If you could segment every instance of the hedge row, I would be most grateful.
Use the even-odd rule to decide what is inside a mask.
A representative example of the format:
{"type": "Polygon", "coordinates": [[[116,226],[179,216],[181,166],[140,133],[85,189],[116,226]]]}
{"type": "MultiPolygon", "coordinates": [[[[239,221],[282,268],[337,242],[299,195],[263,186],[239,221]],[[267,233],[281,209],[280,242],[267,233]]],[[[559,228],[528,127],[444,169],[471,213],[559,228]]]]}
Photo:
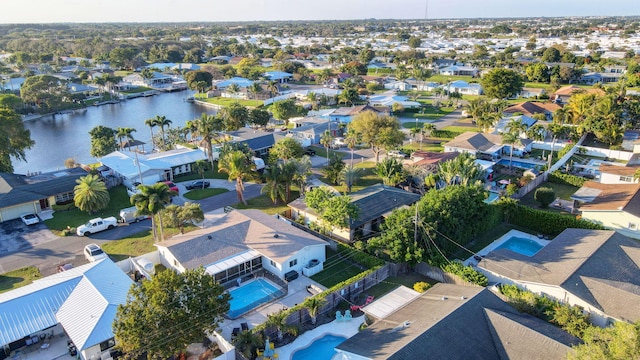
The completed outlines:
{"type": "Polygon", "coordinates": [[[582,187],[587,180],[585,178],[569,174],[565,174],[557,170],[548,175],[548,182],[578,187],[582,187]]]}
{"type": "Polygon", "coordinates": [[[470,266],[464,266],[462,263],[454,261],[442,266],[442,270],[453,274],[458,276],[464,280],[471,283],[481,286],[486,287],[488,284],[488,278],[483,274],[476,270],[470,266]]]}
{"type": "Polygon", "coordinates": [[[601,230],[605,229],[600,225],[586,220],[578,219],[573,216],[554,213],[535,209],[518,204],[508,210],[510,213],[508,218],[508,222],[515,225],[534,230],[543,234],[556,236],[568,228],[575,228],[601,230]]]}
{"type": "Polygon", "coordinates": [[[436,130],[432,132],[431,136],[437,138],[445,138],[452,139],[468,131],[462,131],[442,130],[436,130]]]}

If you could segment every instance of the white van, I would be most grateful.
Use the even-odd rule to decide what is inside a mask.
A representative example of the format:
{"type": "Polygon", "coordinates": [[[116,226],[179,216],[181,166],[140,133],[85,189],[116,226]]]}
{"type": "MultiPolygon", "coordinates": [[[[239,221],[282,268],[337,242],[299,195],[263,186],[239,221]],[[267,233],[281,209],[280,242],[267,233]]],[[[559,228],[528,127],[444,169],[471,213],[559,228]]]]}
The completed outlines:
{"type": "Polygon", "coordinates": [[[137,209],[134,205],[133,207],[126,208],[121,210],[119,214],[120,216],[120,221],[124,223],[138,222],[149,218],[149,215],[140,215],[136,216],[137,209]]]}

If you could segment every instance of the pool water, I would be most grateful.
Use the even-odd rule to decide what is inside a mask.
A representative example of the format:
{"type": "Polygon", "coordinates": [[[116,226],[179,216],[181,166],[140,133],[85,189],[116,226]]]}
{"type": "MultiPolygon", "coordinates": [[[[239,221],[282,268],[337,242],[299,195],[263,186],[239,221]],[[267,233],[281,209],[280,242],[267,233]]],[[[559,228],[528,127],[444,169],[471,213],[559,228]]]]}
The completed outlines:
{"type": "Polygon", "coordinates": [[[487,199],[484,200],[485,203],[489,204],[494,202],[494,201],[498,200],[499,196],[499,194],[495,192],[491,192],[491,190],[488,195],[487,199]]]}
{"type": "Polygon", "coordinates": [[[527,256],[532,256],[536,254],[544,246],[530,239],[518,237],[515,236],[508,239],[497,247],[495,250],[502,249],[507,249],[520,254],[527,256]]]}
{"type": "Polygon", "coordinates": [[[328,334],[316,340],[307,347],[296,351],[292,356],[292,360],[330,360],[337,352],[333,349],[348,338],[328,334]]]}
{"type": "MultiPolygon", "coordinates": [[[[512,166],[515,167],[527,169],[533,169],[537,167],[538,165],[531,163],[516,161],[515,160],[511,162],[512,166]]],[[[499,164],[508,167],[510,162],[509,159],[502,159],[497,163],[499,164]]]]}
{"type": "Polygon", "coordinates": [[[284,294],[284,291],[280,289],[265,279],[257,279],[242,285],[229,291],[231,296],[230,305],[230,310],[226,313],[232,320],[251,310],[261,305],[279,297],[284,294]]]}

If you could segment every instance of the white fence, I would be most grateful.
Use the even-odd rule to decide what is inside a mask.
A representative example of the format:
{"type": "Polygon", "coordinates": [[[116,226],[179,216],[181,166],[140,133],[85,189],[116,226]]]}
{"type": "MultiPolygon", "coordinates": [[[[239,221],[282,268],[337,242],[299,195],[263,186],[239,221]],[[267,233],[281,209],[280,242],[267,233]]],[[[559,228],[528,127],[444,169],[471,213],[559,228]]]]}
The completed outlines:
{"type": "Polygon", "coordinates": [[[145,259],[152,263],[156,265],[161,263],[159,253],[156,249],[156,251],[139,256],[134,258],[130,258],[120,261],[116,263],[121,269],[124,273],[129,273],[137,271],[149,279],[151,278],[151,274],[148,273],[140,264],[140,260],[145,259]]]}
{"type": "Polygon", "coordinates": [[[285,94],[284,94],[271,98],[264,100],[264,104],[265,106],[273,103],[279,101],[297,97],[295,92],[290,92],[285,94]]]}
{"type": "Polygon", "coordinates": [[[630,160],[633,155],[633,152],[626,151],[620,150],[614,150],[598,148],[593,147],[581,146],[581,148],[586,150],[585,154],[589,156],[604,157],[615,159],[625,160],[626,161],[630,160]]]}

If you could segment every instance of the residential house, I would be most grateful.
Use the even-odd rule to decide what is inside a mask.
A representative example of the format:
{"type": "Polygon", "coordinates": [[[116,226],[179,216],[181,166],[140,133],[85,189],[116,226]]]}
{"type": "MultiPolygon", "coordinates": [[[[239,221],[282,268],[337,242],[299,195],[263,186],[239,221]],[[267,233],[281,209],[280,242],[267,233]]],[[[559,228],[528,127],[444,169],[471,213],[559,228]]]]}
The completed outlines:
{"type": "Polygon", "coordinates": [[[541,88],[530,88],[524,87],[520,92],[517,97],[524,98],[539,98],[546,93],[545,89],[541,88]]]}
{"type": "Polygon", "coordinates": [[[514,116],[503,117],[498,121],[496,123],[493,128],[493,134],[501,134],[505,132],[510,132],[508,125],[511,121],[519,121],[527,128],[524,130],[528,129],[535,124],[537,120],[525,115],[512,115],[514,116]]]}
{"type": "Polygon", "coordinates": [[[271,81],[275,81],[279,83],[284,83],[288,82],[293,78],[293,74],[287,73],[288,72],[276,71],[269,71],[264,73],[265,78],[271,81]]]}
{"type": "Polygon", "coordinates": [[[320,144],[320,140],[323,134],[328,130],[331,132],[333,137],[336,137],[339,127],[339,122],[333,121],[326,117],[313,117],[311,118],[307,117],[302,119],[302,121],[298,121],[299,126],[289,130],[289,135],[300,142],[304,148],[311,145],[320,144]]]}
{"type": "Polygon", "coordinates": [[[254,155],[260,157],[267,156],[270,148],[273,147],[277,140],[284,136],[284,134],[276,134],[273,132],[269,132],[245,127],[235,131],[226,133],[232,138],[233,142],[245,142],[251,150],[256,154],[254,155]]]}
{"type": "Polygon", "coordinates": [[[476,83],[469,83],[465,81],[461,80],[457,80],[441,86],[447,93],[451,93],[456,92],[465,95],[482,95],[483,91],[481,85],[476,83]]]}
{"type": "Polygon", "coordinates": [[[416,166],[421,167],[425,169],[430,172],[437,172],[439,164],[454,159],[461,154],[457,152],[439,152],[419,151],[421,150],[415,152],[410,156],[413,162],[406,165],[412,166],[416,166]]]}
{"type": "Polygon", "coordinates": [[[240,89],[246,88],[253,84],[253,81],[245,78],[239,77],[232,77],[232,78],[217,82],[216,81],[213,85],[219,89],[224,90],[228,87],[233,84],[237,85],[240,89]]]}
{"type": "MultiPolygon", "coordinates": [[[[452,140],[444,144],[444,152],[450,152],[469,153],[480,159],[486,159],[494,161],[499,159],[504,154],[509,154],[511,145],[502,143],[502,136],[497,134],[492,134],[473,132],[465,132],[452,140]]],[[[515,148],[521,151],[530,152],[532,141],[528,139],[521,139],[521,144],[514,144],[515,148]]]]}
{"type": "Polygon", "coordinates": [[[570,98],[573,94],[583,92],[595,94],[600,97],[606,93],[603,90],[594,88],[589,89],[585,89],[574,85],[569,85],[563,87],[559,89],[552,95],[551,100],[557,103],[564,104],[568,102],[570,98]]]}
{"type": "Polygon", "coordinates": [[[40,351],[47,351],[52,359],[67,356],[66,342],[62,347],[54,347],[63,350],[56,354],[52,342],[69,340],[73,342],[78,350],[79,359],[107,359],[116,344],[113,329],[113,324],[118,306],[126,302],[128,293],[133,281],[115,264],[109,259],[103,259],[37,280],[21,288],[0,294],[0,329],[0,344],[4,349],[19,350],[35,342],[39,350],[38,342],[49,344],[40,351]]]}
{"type": "Polygon", "coordinates": [[[9,91],[15,93],[19,93],[20,90],[23,83],[24,83],[25,79],[24,77],[8,78],[0,77],[0,91],[1,89],[3,93],[9,91]]]}
{"type": "Polygon", "coordinates": [[[373,95],[369,97],[368,102],[370,106],[377,107],[382,107],[393,108],[393,104],[397,104],[401,106],[406,109],[413,108],[419,108],[422,106],[420,102],[409,100],[408,96],[392,95],[373,95]]]}
{"type": "Polygon", "coordinates": [[[70,94],[87,94],[91,93],[98,92],[98,88],[92,86],[88,86],[81,84],[71,82],[67,84],[68,91],[69,89],[70,94]]]}
{"type": "Polygon", "coordinates": [[[408,91],[412,89],[412,85],[410,84],[406,81],[395,80],[393,81],[385,82],[383,86],[385,89],[392,90],[404,91],[408,91]]]}
{"type": "Polygon", "coordinates": [[[386,306],[392,309],[382,317],[335,348],[341,359],[365,360],[440,359],[535,359],[540,360],[565,358],[573,345],[579,344],[580,340],[544,321],[527,314],[520,313],[486,288],[439,283],[425,292],[407,299],[399,296],[394,299],[381,298],[362,309],[367,314],[377,307],[386,306]]]}
{"type": "Polygon", "coordinates": [[[174,81],[173,77],[168,75],[163,74],[159,72],[153,72],[151,78],[144,78],[140,73],[134,73],[126,76],[121,80],[125,83],[128,83],[134,86],[141,86],[153,88],[158,88],[165,87],[171,85],[174,81]]]}
{"type": "Polygon", "coordinates": [[[181,272],[203,266],[220,284],[234,283],[238,280],[254,274],[264,269],[283,280],[288,272],[295,271],[308,277],[321,270],[325,259],[325,250],[326,242],[292,225],[288,221],[269,215],[257,210],[233,210],[225,215],[210,227],[175,236],[157,245],[161,261],[166,267],[181,272]],[[313,268],[309,265],[318,263],[313,268]]]}
{"type": "Polygon", "coordinates": [[[140,153],[133,151],[121,150],[113,152],[97,160],[102,164],[110,169],[104,173],[121,178],[123,182],[126,186],[131,187],[136,183],[147,184],[153,184],[159,181],[169,180],[173,181],[175,175],[185,174],[192,172],[192,165],[199,160],[206,160],[207,157],[203,151],[199,149],[183,148],[155,153],[140,153]]]}
{"type": "MultiPolygon", "coordinates": [[[[420,199],[420,195],[411,193],[397,188],[385,186],[380,183],[350,194],[351,203],[359,209],[359,213],[357,219],[350,219],[349,228],[332,228],[331,233],[335,236],[347,241],[354,241],[361,237],[365,237],[379,230],[379,226],[383,221],[394,209],[404,206],[408,206],[416,202],[420,199]]],[[[319,214],[313,209],[307,206],[303,198],[299,198],[288,204],[292,214],[292,218],[296,220],[301,219],[308,223],[314,223],[319,221],[319,214]]]]}
{"type": "Polygon", "coordinates": [[[411,85],[413,90],[422,91],[433,91],[437,88],[441,87],[441,84],[440,84],[436,82],[430,82],[422,81],[411,78],[405,80],[411,85]]]}
{"type": "Polygon", "coordinates": [[[474,77],[478,75],[479,70],[475,67],[471,66],[455,65],[451,65],[446,67],[439,69],[439,74],[447,76],[470,76],[474,77]]]}
{"type": "Polygon", "coordinates": [[[328,115],[331,120],[346,124],[351,123],[354,117],[359,114],[368,111],[372,111],[376,113],[383,113],[387,112],[385,108],[380,107],[376,107],[369,105],[358,105],[360,106],[344,107],[340,107],[336,109],[330,114],[328,115]]]}
{"type": "Polygon", "coordinates": [[[553,120],[553,116],[557,110],[561,109],[560,105],[554,103],[538,102],[525,101],[527,102],[524,102],[512,105],[506,108],[503,112],[507,114],[512,114],[519,113],[532,118],[534,114],[544,114],[546,118],[549,122],[553,120]]]}
{"type": "Polygon", "coordinates": [[[76,180],[87,175],[87,172],[81,168],[72,168],[53,172],[41,174],[31,174],[25,175],[5,173],[0,173],[0,222],[17,219],[23,214],[32,213],[38,214],[45,210],[50,210],[51,205],[63,203],[67,203],[73,200],[74,188],[76,184],[76,180]]]}
{"type": "Polygon", "coordinates": [[[505,284],[514,284],[529,291],[555,299],[563,303],[579,307],[590,314],[592,322],[599,326],[608,326],[615,320],[632,322],[640,320],[640,279],[640,243],[614,231],[582,229],[567,229],[532,256],[527,256],[505,249],[493,250],[478,263],[477,268],[487,276],[490,282],[499,282],[505,284]]]}

